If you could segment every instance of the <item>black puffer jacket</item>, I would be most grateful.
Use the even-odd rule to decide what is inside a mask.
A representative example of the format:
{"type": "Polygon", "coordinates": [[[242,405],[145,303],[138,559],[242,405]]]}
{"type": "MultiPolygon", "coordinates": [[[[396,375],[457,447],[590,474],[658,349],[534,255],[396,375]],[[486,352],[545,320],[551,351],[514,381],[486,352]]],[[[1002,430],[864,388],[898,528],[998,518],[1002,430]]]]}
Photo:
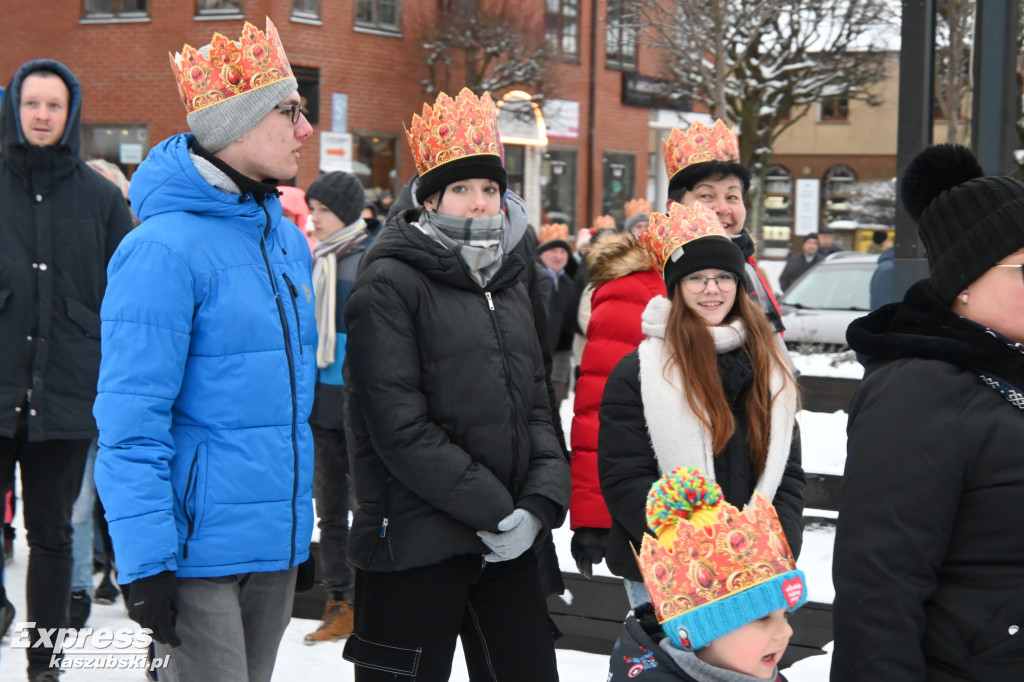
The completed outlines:
{"type": "Polygon", "coordinates": [[[833,568],[835,589],[832,682],[883,680],[946,682],[965,680],[1008,682],[1024,679],[1024,539],[1018,514],[1024,495],[1024,413],[979,378],[984,373],[1024,392],[1024,355],[948,309],[925,281],[912,286],[901,304],[892,304],[854,322],[846,334],[851,347],[867,360],[866,376],[850,407],[847,460],[841,496],[833,568]]]}
{"type": "Polygon", "coordinates": [[[0,207],[0,349],[0,436],[12,437],[21,411],[27,409],[28,438],[33,441],[92,438],[97,430],[91,410],[95,399],[100,357],[100,307],[106,286],[106,265],[122,238],[132,227],[130,212],[118,188],[79,160],[81,90],[75,77],[61,63],[37,59],[18,70],[6,91],[0,123],[0,207]],[[57,145],[42,147],[25,144],[21,129],[19,100],[23,79],[43,67],[59,74],[72,94],[64,137],[57,145]]]}
{"type": "Polygon", "coordinates": [[[433,564],[455,555],[488,553],[476,530],[496,531],[498,522],[519,506],[537,515],[548,528],[561,522],[570,497],[569,467],[555,438],[544,382],[544,371],[527,295],[518,278],[523,261],[511,254],[486,290],[477,285],[458,256],[409,223],[417,214],[412,210],[387,225],[364,257],[363,269],[350,295],[345,317],[347,326],[349,446],[357,506],[349,542],[349,560],[363,570],[394,571],[433,564]]]}
{"type": "MultiPolygon", "coordinates": [[[[612,573],[637,582],[642,580],[631,546],[639,550],[643,535],[647,531],[645,508],[648,490],[662,474],[649,436],[647,420],[661,418],[672,419],[672,415],[646,413],[641,391],[639,351],[633,351],[622,359],[609,376],[602,401],[598,442],[598,463],[602,489],[612,517],[612,523],[606,548],[606,562],[612,573]]],[[[740,509],[751,499],[757,483],[746,442],[747,422],[742,405],[753,378],[749,362],[740,350],[718,355],[719,371],[736,420],[736,430],[723,451],[714,457],[714,477],[722,488],[726,501],[740,509]]],[[[805,476],[801,464],[801,447],[798,428],[794,423],[794,432],[782,479],[772,501],[794,556],[799,556],[802,545],[805,476]]]]}

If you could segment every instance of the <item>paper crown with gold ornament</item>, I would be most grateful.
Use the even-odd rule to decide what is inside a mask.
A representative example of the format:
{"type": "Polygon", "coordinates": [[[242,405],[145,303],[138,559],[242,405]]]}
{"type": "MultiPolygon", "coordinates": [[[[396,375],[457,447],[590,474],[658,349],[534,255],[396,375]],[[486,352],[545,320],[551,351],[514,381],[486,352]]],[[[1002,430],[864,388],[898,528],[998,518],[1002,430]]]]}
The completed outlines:
{"type": "Polygon", "coordinates": [[[626,220],[636,215],[645,214],[650,214],[653,210],[649,201],[644,198],[635,198],[628,201],[624,204],[624,213],[626,220]]]}
{"type": "Polygon", "coordinates": [[[537,253],[539,254],[554,248],[561,248],[565,249],[567,253],[571,254],[573,249],[569,239],[569,234],[568,225],[563,223],[551,223],[542,226],[539,232],[537,253]]]}
{"type": "Polygon", "coordinates": [[[662,142],[663,157],[671,191],[672,181],[680,171],[695,164],[713,161],[718,161],[740,164],[740,159],[737,135],[721,119],[717,119],[709,129],[703,122],[695,121],[684,131],[675,127],[667,139],[662,142]]]}
{"type": "Polygon", "coordinates": [[[421,115],[414,115],[411,124],[406,132],[419,177],[416,196],[420,203],[453,182],[474,178],[492,179],[500,185],[503,194],[507,186],[507,175],[502,163],[497,125],[497,110],[489,94],[485,92],[480,98],[467,88],[463,88],[454,99],[442,92],[438,96],[433,106],[424,104],[421,115]]]}
{"type": "Polygon", "coordinates": [[[724,231],[715,213],[704,204],[698,203],[688,206],[675,202],[670,205],[668,213],[651,213],[648,228],[641,232],[638,239],[654,265],[665,279],[668,296],[672,298],[677,284],[683,277],[699,270],[708,269],[721,269],[733,273],[739,278],[743,278],[745,263],[742,252],[724,231]]]}
{"type": "Polygon", "coordinates": [[[645,535],[637,559],[657,620],[673,643],[685,650],[699,650],[717,638],[783,607],[791,612],[803,605],[807,598],[804,572],[797,568],[774,507],[757,491],[742,512],[726,502],[720,486],[697,469],[683,466],[661,477],[649,490],[646,508],[647,522],[658,538],[645,535]]]}
{"type": "Polygon", "coordinates": [[[286,97],[298,88],[275,24],[267,17],[265,32],[248,22],[244,24],[239,41],[215,32],[209,44],[197,49],[185,43],[180,53],[169,55],[181,99],[185,106],[189,125],[202,146],[211,151],[217,151],[239,137],[255,125],[286,97]]]}

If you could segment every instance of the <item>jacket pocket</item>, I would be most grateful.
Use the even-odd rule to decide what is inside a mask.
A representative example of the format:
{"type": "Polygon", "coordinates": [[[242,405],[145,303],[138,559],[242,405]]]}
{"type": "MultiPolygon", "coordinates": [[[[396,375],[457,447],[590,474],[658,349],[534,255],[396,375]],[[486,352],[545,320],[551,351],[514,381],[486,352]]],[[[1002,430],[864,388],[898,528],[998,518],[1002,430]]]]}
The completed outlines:
{"type": "Polygon", "coordinates": [[[998,609],[991,615],[986,624],[975,636],[970,643],[971,659],[976,660],[1011,656],[1012,660],[1017,660],[1024,652],[1024,590],[1019,590],[1007,595],[998,609]]]}
{"type": "Polygon", "coordinates": [[[423,650],[422,646],[405,645],[377,642],[361,638],[358,634],[354,633],[348,637],[343,653],[343,658],[358,667],[381,671],[404,677],[412,680],[416,679],[420,657],[423,650]]]}
{"type": "Polygon", "coordinates": [[[384,505],[377,540],[369,556],[368,565],[373,566],[373,561],[382,545],[385,546],[391,563],[395,562],[389,532],[391,499],[391,492],[393,480],[393,476],[388,476],[385,484],[385,488],[383,497],[384,501],[384,505]]]}
{"type": "Polygon", "coordinates": [[[182,553],[182,558],[188,558],[189,542],[196,537],[204,506],[205,478],[205,444],[200,444],[197,448],[190,465],[185,490],[182,499],[182,512],[187,525],[187,530],[182,553]],[[200,485],[200,478],[204,479],[200,485]]]}
{"type": "Polygon", "coordinates": [[[13,290],[11,289],[4,289],[0,291],[0,310],[3,310],[13,290]]]}
{"type": "Polygon", "coordinates": [[[65,308],[68,318],[79,327],[80,327],[87,337],[96,339],[100,339],[100,316],[84,304],[76,300],[69,297],[65,297],[65,308]]]}
{"type": "Polygon", "coordinates": [[[296,323],[296,334],[300,355],[303,355],[303,349],[301,327],[301,318],[298,303],[299,290],[287,273],[282,272],[282,276],[286,283],[291,296],[293,309],[296,323]]]}

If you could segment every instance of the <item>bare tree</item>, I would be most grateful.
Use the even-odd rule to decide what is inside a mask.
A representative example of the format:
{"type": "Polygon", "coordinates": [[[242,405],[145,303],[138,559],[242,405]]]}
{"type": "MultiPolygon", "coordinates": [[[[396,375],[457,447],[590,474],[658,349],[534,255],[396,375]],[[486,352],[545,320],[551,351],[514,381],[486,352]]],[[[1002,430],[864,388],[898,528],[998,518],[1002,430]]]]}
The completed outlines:
{"type": "Polygon", "coordinates": [[[970,128],[970,114],[964,107],[967,95],[971,92],[970,67],[975,15],[975,0],[939,0],[936,5],[935,92],[936,113],[945,120],[947,141],[951,143],[963,143],[966,135],[960,134],[970,128]]]}
{"type": "Polygon", "coordinates": [[[849,194],[850,214],[850,219],[866,225],[883,225],[891,227],[895,225],[896,193],[896,178],[885,180],[858,181],[854,183],[849,194]]]}
{"type": "Polygon", "coordinates": [[[885,39],[895,32],[892,3],[882,0],[636,0],[635,22],[644,29],[646,42],[667,55],[663,66],[675,96],[687,97],[706,106],[713,116],[738,124],[741,160],[753,169],[756,181],[750,204],[755,213],[760,207],[759,189],[771,164],[772,149],[778,136],[810,111],[813,105],[828,97],[879,104],[870,87],[884,78],[885,39]]]}
{"type": "Polygon", "coordinates": [[[537,103],[550,95],[555,87],[552,72],[555,56],[544,36],[542,13],[514,0],[485,0],[470,11],[437,12],[434,20],[426,24],[422,43],[425,63],[428,69],[428,76],[423,82],[424,91],[431,94],[443,91],[453,94],[465,86],[479,95],[486,91],[496,95],[511,89],[520,89],[530,92],[537,103]]]}

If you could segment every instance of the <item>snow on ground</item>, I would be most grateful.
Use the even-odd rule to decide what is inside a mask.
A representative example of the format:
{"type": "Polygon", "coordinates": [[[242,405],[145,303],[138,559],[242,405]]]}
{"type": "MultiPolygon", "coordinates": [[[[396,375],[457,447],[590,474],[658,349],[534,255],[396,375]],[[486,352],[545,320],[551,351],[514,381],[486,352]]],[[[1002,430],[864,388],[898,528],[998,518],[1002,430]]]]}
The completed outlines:
{"type": "MultiPolygon", "coordinates": [[[[281,643],[273,682],[313,682],[317,680],[348,682],[354,679],[352,665],[341,659],[343,643],[307,647],[303,643],[303,637],[317,626],[313,620],[292,619],[281,643]]],[[[804,467],[809,472],[841,475],[845,459],[846,415],[843,411],[832,414],[804,412],[798,415],[804,445],[803,456],[804,467]]],[[[831,563],[834,534],[833,529],[811,524],[805,531],[803,550],[798,565],[807,575],[809,598],[814,601],[831,603],[834,595],[831,579],[831,563]]],[[[595,682],[607,677],[607,656],[558,649],[557,655],[560,678],[565,682],[595,682]]],[[[17,609],[16,622],[25,616],[24,590],[28,551],[19,517],[14,523],[19,528],[15,559],[6,569],[5,580],[9,597],[17,609]]],[[[71,670],[62,678],[68,682],[140,682],[146,679],[142,670],[71,670]]],[[[791,682],[818,682],[827,679],[831,656],[826,654],[801,661],[784,672],[791,682]]],[[[127,616],[123,603],[119,601],[113,605],[94,605],[88,625],[94,628],[131,628],[135,625],[127,616]]],[[[0,646],[0,680],[22,680],[25,674],[24,651],[10,649],[10,638],[5,638],[0,646]]],[[[555,532],[555,543],[562,571],[576,571],[569,549],[571,534],[566,524],[555,532]]],[[[462,682],[468,679],[462,654],[457,651],[450,680],[462,682]]],[[[572,395],[562,404],[561,415],[567,434],[572,416],[572,395]]],[[[808,367],[830,367],[829,358],[809,361],[808,367]]],[[[611,576],[603,563],[594,568],[595,575],[611,576]]],[[[572,594],[565,594],[564,599],[571,600],[572,594]]],[[[816,373],[802,369],[807,374],[816,373]]]]}

